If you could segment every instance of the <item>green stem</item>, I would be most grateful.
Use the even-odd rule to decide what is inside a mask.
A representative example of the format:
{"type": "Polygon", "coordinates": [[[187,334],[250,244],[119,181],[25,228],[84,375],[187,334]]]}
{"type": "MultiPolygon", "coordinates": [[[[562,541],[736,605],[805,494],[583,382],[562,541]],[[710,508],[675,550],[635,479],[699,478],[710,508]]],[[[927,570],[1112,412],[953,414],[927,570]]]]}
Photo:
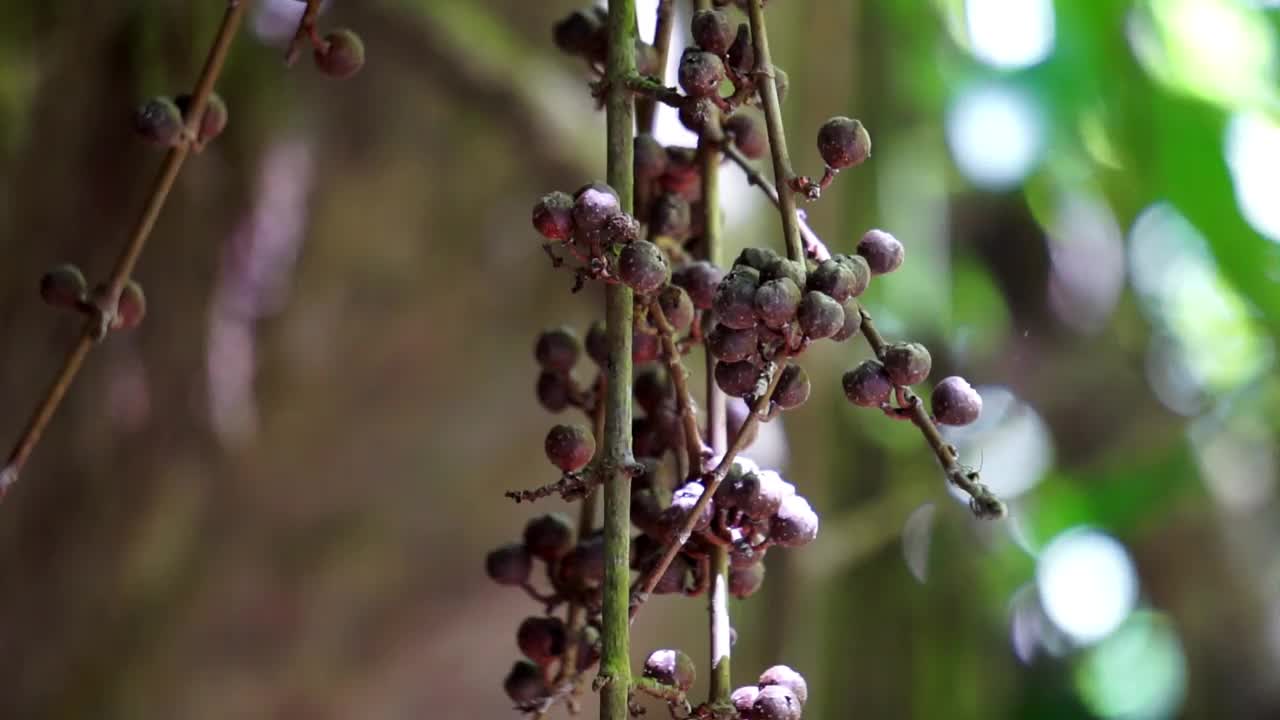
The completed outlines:
{"type": "Polygon", "coordinates": [[[788,153],[773,64],[771,59],[764,14],[764,0],[749,0],[749,21],[756,58],[755,73],[759,92],[764,110],[774,169],[775,184],[779,200],[778,204],[786,242],[787,257],[792,260],[803,261],[804,253],[800,235],[795,194],[791,185],[794,175],[788,153]]]}
{"type": "MultiPolygon", "coordinates": [[[[628,698],[631,682],[629,658],[630,542],[630,485],[629,466],[631,462],[633,292],[621,283],[609,285],[606,290],[606,312],[609,358],[607,370],[604,443],[604,518],[605,571],[602,608],[602,640],[600,720],[629,720],[628,698]]],[[[607,102],[607,181],[619,196],[624,211],[631,212],[633,205],[633,138],[634,102],[625,80],[635,75],[635,0],[611,0],[608,13],[607,102]]]]}
{"type": "Polygon", "coordinates": [[[728,577],[730,568],[728,547],[720,545],[714,545],[711,552],[711,564],[712,584],[709,599],[711,667],[712,671],[709,684],[709,700],[712,704],[729,701],[732,687],[731,668],[731,628],[728,604],[728,577]]]}

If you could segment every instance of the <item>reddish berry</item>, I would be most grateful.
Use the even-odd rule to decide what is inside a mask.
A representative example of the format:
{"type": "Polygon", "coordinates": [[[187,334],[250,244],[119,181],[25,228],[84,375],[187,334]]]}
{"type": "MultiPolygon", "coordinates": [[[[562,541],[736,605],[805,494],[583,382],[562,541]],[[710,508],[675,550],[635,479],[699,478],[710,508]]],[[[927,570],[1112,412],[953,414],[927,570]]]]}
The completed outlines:
{"type": "Polygon", "coordinates": [[[728,583],[730,593],[733,597],[741,599],[753,595],[762,585],[765,575],[765,565],[758,562],[739,568],[731,568],[728,583]]]}
{"type": "Polygon", "coordinates": [[[719,268],[706,261],[697,261],[683,266],[674,272],[672,282],[681,287],[687,292],[695,308],[703,310],[707,310],[712,307],[717,287],[725,275],[719,268]]]}
{"type": "Polygon", "coordinates": [[[678,594],[685,593],[689,585],[689,578],[693,571],[693,564],[683,555],[677,555],[668,566],[654,587],[653,593],[661,595],[678,594]]]}
{"type": "Polygon", "coordinates": [[[978,419],[982,409],[982,397],[964,378],[957,376],[950,376],[940,381],[934,389],[931,400],[932,413],[938,423],[945,425],[960,426],[969,424],[978,419]]]}
{"type": "Polygon", "coordinates": [[[539,335],[535,345],[535,357],[540,366],[547,370],[565,373],[569,372],[577,362],[582,350],[581,344],[573,331],[567,328],[557,328],[545,331],[539,335]]]}
{"type": "Polygon", "coordinates": [[[152,143],[163,146],[173,146],[180,143],[184,127],[182,113],[172,99],[165,97],[156,97],[149,100],[136,111],[134,118],[135,129],[143,138],[152,143]]]}
{"type": "Polygon", "coordinates": [[[834,336],[843,328],[845,320],[843,306],[829,295],[814,290],[805,294],[797,311],[797,319],[804,335],[815,340],[834,336]]]}
{"type": "Polygon", "coordinates": [[[701,49],[719,56],[724,56],[727,52],[734,39],[734,29],[725,13],[715,10],[703,9],[695,12],[691,22],[691,30],[695,44],[701,49]]]}
{"type": "Polygon", "coordinates": [[[790,689],[779,685],[769,685],[760,690],[753,704],[750,717],[754,720],[800,720],[802,705],[800,701],[790,689]]]}
{"type": "Polygon", "coordinates": [[[563,621],[556,617],[535,617],[526,618],[519,626],[517,632],[517,645],[524,655],[539,665],[545,665],[562,655],[566,647],[567,634],[563,621]]]}
{"type": "Polygon", "coordinates": [[[746,398],[754,394],[759,372],[755,365],[750,362],[743,361],[739,362],[717,362],[714,372],[714,376],[717,386],[728,395],[732,397],[746,398]]]}
{"type": "Polygon", "coordinates": [[[837,342],[843,342],[858,333],[861,328],[861,314],[859,305],[854,301],[850,301],[843,306],[844,318],[841,329],[831,338],[837,342]]]}
{"type": "MultiPolygon", "coordinates": [[[[659,521],[664,540],[671,540],[684,525],[692,514],[704,490],[703,486],[696,482],[689,482],[674,492],[670,506],[663,513],[659,521]]],[[[708,503],[695,522],[694,529],[700,531],[708,528],[715,512],[714,503],[708,503]]]]}
{"type": "Polygon", "coordinates": [[[619,212],[606,220],[600,230],[600,234],[605,242],[623,245],[636,241],[640,236],[640,224],[636,219],[627,213],[619,212]]]}
{"type": "Polygon", "coordinates": [[[560,424],[552,427],[545,439],[544,448],[548,459],[564,472],[574,472],[580,470],[589,463],[595,452],[595,442],[590,432],[581,426],[560,424]]]}
{"type": "Polygon", "coordinates": [[[117,303],[116,310],[111,322],[111,329],[116,330],[130,330],[139,326],[146,314],[146,299],[141,287],[135,280],[128,280],[121,290],[117,303]]]}
{"type": "Polygon", "coordinates": [[[797,407],[805,402],[809,397],[811,388],[807,374],[801,366],[793,362],[788,362],[783,370],[773,394],[772,399],[781,409],[788,410],[797,407]]]}
{"type": "Polygon", "coordinates": [[[566,374],[544,370],[539,374],[536,385],[536,394],[539,402],[544,408],[553,413],[559,413],[565,409],[571,404],[572,396],[571,380],[566,374]]]}
{"type": "Polygon", "coordinates": [[[661,356],[661,342],[658,336],[652,332],[638,328],[633,332],[632,353],[632,360],[634,365],[640,365],[656,361],[661,356]]]}
{"type": "Polygon", "coordinates": [[[671,274],[665,255],[657,245],[647,241],[639,240],[624,247],[618,259],[618,276],[621,281],[630,287],[638,294],[647,295],[654,293],[669,282],[671,274]]]}
{"type": "Polygon", "coordinates": [[[722,325],[717,325],[706,338],[706,346],[713,356],[723,362],[737,362],[751,359],[757,354],[758,348],[757,330],[753,327],[740,330],[736,330],[722,325]]]}
{"type": "Polygon", "coordinates": [[[763,125],[754,112],[745,109],[737,111],[725,121],[724,126],[725,131],[732,134],[735,145],[742,154],[749,159],[757,159],[764,156],[768,150],[768,138],[763,125]]]}
{"type": "Polygon", "coordinates": [[[694,48],[688,48],[683,53],[678,70],[678,83],[692,97],[708,97],[716,94],[725,77],[725,69],[722,61],[717,55],[694,48]]]}
{"type": "Polygon", "coordinates": [[[858,120],[838,116],[830,119],[820,128],[817,138],[817,146],[821,156],[828,167],[838,170],[849,168],[861,164],[871,155],[871,140],[867,131],[858,120]]]}
{"type": "Polygon", "coordinates": [[[490,579],[501,585],[516,586],[524,584],[528,581],[532,568],[532,557],[523,544],[508,544],[491,551],[486,557],[486,572],[490,579]]]}
{"type": "Polygon", "coordinates": [[[324,74],[341,79],[351,77],[361,69],[365,62],[365,49],[361,38],[353,31],[345,28],[332,31],[326,35],[322,44],[314,50],[314,58],[317,68],[324,74]]]}
{"type": "Polygon", "coordinates": [[[662,684],[678,688],[682,691],[686,691],[693,685],[695,678],[695,669],[692,660],[680,650],[662,649],[653,652],[644,663],[643,676],[652,679],[662,684]]]}
{"type": "Polygon", "coordinates": [[[551,240],[566,241],[572,238],[574,230],[573,217],[574,199],[565,192],[556,191],[543,196],[535,205],[532,212],[532,219],[535,229],[544,237],[551,240]]]}
{"type": "Polygon", "coordinates": [[[534,556],[548,563],[555,561],[568,552],[573,546],[573,528],[568,518],[560,513],[549,513],[532,519],[526,524],[523,535],[525,548],[534,556]]]}
{"type": "Polygon", "coordinates": [[[40,279],[40,294],[45,303],[55,307],[76,308],[86,299],[87,291],[87,283],[81,271],[74,265],[64,264],[47,271],[40,279]]]}
{"type": "Polygon", "coordinates": [[[621,212],[618,196],[612,188],[602,183],[585,185],[575,193],[572,214],[575,229],[580,232],[589,232],[601,228],[610,217],[621,212]]]}
{"type": "Polygon", "coordinates": [[[853,369],[846,372],[842,378],[843,390],[851,403],[864,407],[879,407],[888,400],[893,389],[893,385],[883,365],[878,360],[866,360],[853,369]]]}
{"type": "Polygon", "coordinates": [[[515,663],[504,680],[503,687],[510,700],[518,705],[533,703],[548,696],[550,692],[545,683],[542,671],[536,664],[526,660],[520,660],[515,663]]]}
{"type": "Polygon", "coordinates": [[[762,283],[754,295],[754,309],[759,320],[769,328],[779,329],[794,319],[801,300],[801,292],[797,284],[789,278],[780,278],[762,283]]]}
{"type": "Polygon", "coordinates": [[[873,229],[864,234],[857,247],[857,254],[865,259],[872,274],[881,275],[889,273],[897,269],[903,263],[905,252],[903,245],[893,235],[878,229],[873,229]]]}
{"type": "Polygon", "coordinates": [[[569,587],[580,590],[597,586],[603,581],[605,564],[603,540],[598,534],[581,540],[573,549],[562,558],[558,569],[560,578],[569,587]]]}
{"type": "Polygon", "coordinates": [[[749,501],[740,505],[740,509],[751,519],[758,522],[763,522],[778,513],[785,498],[794,495],[795,489],[793,485],[782,478],[776,471],[768,470],[760,470],[747,476],[749,478],[754,477],[755,490],[749,501]]]}
{"type": "Polygon", "coordinates": [[[926,379],[931,369],[931,356],[927,349],[919,343],[891,343],[886,346],[882,355],[882,361],[889,379],[894,385],[907,386],[919,383],[926,379]]]}
{"type": "Polygon", "coordinates": [[[802,705],[807,702],[808,692],[807,683],[801,674],[790,667],[785,665],[775,665],[765,670],[759,677],[758,684],[762,688],[772,685],[785,687],[793,693],[802,705]]]}
{"type": "MultiPolygon", "coordinates": [[[[228,108],[222,97],[214,91],[208,96],[200,125],[197,131],[197,141],[203,144],[212,140],[222,133],[228,122],[228,108]]],[[[182,114],[185,124],[191,100],[191,95],[184,94],[176,97],[174,102],[182,114]]]]}
{"type": "Polygon", "coordinates": [[[659,303],[665,317],[674,330],[682,333],[688,330],[692,324],[695,309],[691,299],[687,292],[677,285],[673,284],[663,288],[658,297],[659,303]]]}

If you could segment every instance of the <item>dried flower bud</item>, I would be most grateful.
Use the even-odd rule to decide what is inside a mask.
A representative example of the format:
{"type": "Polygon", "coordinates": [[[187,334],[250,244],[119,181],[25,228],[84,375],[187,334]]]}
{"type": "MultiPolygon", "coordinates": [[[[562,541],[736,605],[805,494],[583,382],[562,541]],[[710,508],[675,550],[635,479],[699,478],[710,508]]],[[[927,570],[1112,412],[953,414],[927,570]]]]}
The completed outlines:
{"type": "Polygon", "coordinates": [[[842,376],[842,386],[848,400],[853,404],[864,407],[879,407],[888,400],[893,389],[893,385],[883,365],[878,360],[866,360],[847,372],[842,376]]]}
{"type": "Polygon", "coordinates": [[[532,557],[523,544],[508,544],[491,551],[486,557],[486,572],[490,579],[501,585],[517,586],[528,582],[532,567],[532,557]]]}
{"type": "Polygon", "coordinates": [[[701,49],[719,56],[724,56],[727,52],[734,39],[734,29],[725,13],[708,9],[695,11],[691,23],[692,36],[696,45],[701,49]]]}
{"type": "Polygon", "coordinates": [[[581,469],[589,463],[595,452],[595,441],[590,432],[581,426],[560,424],[552,427],[545,439],[544,448],[548,459],[564,472],[573,472],[581,469]]]}
{"type": "Polygon", "coordinates": [[[675,687],[682,691],[686,691],[693,685],[695,678],[695,669],[692,660],[680,650],[662,649],[653,652],[644,663],[643,676],[654,680],[664,685],[675,687]]]}
{"type": "Polygon", "coordinates": [[[780,508],[771,520],[769,533],[772,542],[785,547],[799,547],[807,544],[816,538],[819,524],[818,516],[804,498],[797,495],[790,495],[783,500],[780,508]]]}
{"type": "Polygon", "coordinates": [[[741,599],[753,595],[762,585],[765,575],[765,565],[758,562],[743,567],[731,568],[728,581],[729,591],[733,597],[741,599]]]}
{"type": "Polygon", "coordinates": [[[758,274],[736,268],[720,282],[713,299],[713,309],[721,325],[734,329],[745,329],[753,327],[756,323],[755,306],[755,297],[758,287],[758,274]]]}
{"type": "Polygon", "coordinates": [[[708,97],[716,94],[725,77],[725,69],[722,61],[717,55],[694,48],[687,48],[682,55],[677,76],[680,87],[691,97],[708,97]]]}
{"type": "Polygon", "coordinates": [[[793,362],[788,361],[782,372],[772,397],[773,402],[784,410],[792,409],[804,403],[809,397],[811,388],[807,374],[801,366],[793,362]]]}
{"type": "Polygon", "coordinates": [[[653,243],[642,240],[638,240],[625,246],[618,258],[618,278],[640,295],[648,295],[657,291],[669,282],[671,275],[670,269],[665,256],[659,247],[653,243]]]}
{"type": "Polygon", "coordinates": [[[758,683],[761,688],[773,685],[787,688],[793,693],[802,705],[807,702],[808,692],[807,683],[801,674],[790,667],[785,665],[776,665],[767,669],[760,675],[758,683]]]}
{"type": "Polygon", "coordinates": [[[776,685],[770,685],[760,689],[753,704],[750,717],[754,720],[801,720],[802,704],[792,691],[784,686],[776,685]]]}
{"type": "Polygon", "coordinates": [[[558,513],[549,513],[531,519],[525,526],[523,537],[526,549],[534,556],[548,563],[553,562],[568,552],[573,547],[573,526],[565,515],[558,513]]]}
{"type": "Polygon", "coordinates": [[[543,237],[551,240],[566,241],[572,238],[574,229],[572,212],[574,204],[573,198],[565,192],[556,191],[543,196],[535,205],[532,212],[532,221],[535,228],[543,237]]]}
{"type": "Polygon", "coordinates": [[[914,385],[926,379],[931,369],[931,357],[928,349],[918,343],[891,343],[886,346],[882,355],[882,360],[886,372],[893,385],[905,386],[914,385]]]}
{"type": "Polygon", "coordinates": [[[768,151],[768,138],[763,125],[756,113],[750,110],[743,109],[736,112],[724,122],[724,131],[732,134],[734,144],[743,155],[749,159],[757,159],[763,157],[768,151]]]}
{"type": "Polygon", "coordinates": [[[122,288],[116,306],[115,313],[111,321],[111,329],[116,330],[130,330],[139,326],[146,314],[146,299],[141,287],[135,280],[128,280],[122,288]]]}
{"type": "Polygon", "coordinates": [[[173,100],[167,97],[155,97],[143,104],[136,112],[134,118],[135,129],[146,141],[162,146],[174,146],[180,143],[184,127],[182,113],[173,100]]]}
{"type": "Polygon", "coordinates": [[[519,626],[517,632],[517,645],[524,655],[539,665],[545,665],[562,655],[566,647],[567,635],[563,621],[556,617],[535,617],[527,617],[519,626]]]}
{"type": "Polygon", "coordinates": [[[695,309],[691,299],[687,292],[677,285],[673,284],[663,288],[658,297],[659,303],[665,317],[676,332],[684,332],[689,329],[693,321],[695,309]]]}
{"type": "Polygon", "coordinates": [[[535,344],[535,357],[539,365],[547,370],[563,373],[569,372],[577,362],[582,350],[581,343],[571,329],[562,327],[545,331],[539,335],[535,344]]]}
{"type": "Polygon", "coordinates": [[[751,359],[757,354],[758,348],[757,332],[755,327],[737,330],[718,324],[709,334],[706,338],[706,346],[713,356],[723,362],[737,362],[751,359]]]}
{"type": "Polygon", "coordinates": [[[780,278],[762,283],[754,295],[754,309],[759,320],[769,328],[779,329],[794,319],[801,299],[801,291],[795,282],[788,278],[780,278]]]}
{"type": "Polygon", "coordinates": [[[938,383],[933,392],[931,400],[932,413],[938,423],[945,425],[960,426],[969,424],[978,419],[982,409],[982,397],[964,378],[957,376],[949,376],[938,383]]]}
{"type": "Polygon", "coordinates": [[[717,287],[725,275],[718,267],[704,260],[700,260],[683,266],[674,272],[672,282],[681,287],[687,292],[695,308],[703,310],[707,310],[712,307],[717,287]]]}
{"type": "Polygon", "coordinates": [[[801,330],[805,336],[815,340],[834,336],[843,328],[845,320],[843,306],[829,295],[815,291],[810,291],[805,294],[797,311],[797,317],[801,330]]]}
{"type": "Polygon", "coordinates": [[[53,268],[45,273],[40,279],[40,294],[45,303],[55,307],[76,308],[85,300],[87,293],[87,283],[82,273],[75,265],[64,264],[53,268]]]}
{"type": "Polygon", "coordinates": [[[515,663],[504,680],[503,686],[506,693],[513,703],[520,705],[536,702],[550,695],[550,691],[545,683],[541,669],[535,664],[526,660],[520,660],[515,663]]]}
{"type": "Polygon", "coordinates": [[[843,342],[857,334],[861,328],[861,315],[860,308],[856,301],[851,300],[843,306],[844,318],[841,329],[832,336],[832,340],[838,342],[843,342]]]}
{"type": "Polygon", "coordinates": [[[735,269],[740,266],[750,267],[762,273],[772,263],[780,257],[773,249],[758,247],[747,247],[742,250],[736,259],[733,264],[735,269]]]}
{"type": "Polygon", "coordinates": [[[365,49],[361,38],[352,30],[343,28],[332,31],[324,37],[324,42],[314,50],[315,64],[321,72],[332,77],[343,79],[351,77],[361,69],[365,62],[365,49]]]}
{"type": "Polygon", "coordinates": [[[865,259],[872,274],[881,275],[889,273],[897,269],[903,263],[905,252],[902,243],[889,233],[878,229],[873,229],[866,232],[857,245],[857,254],[865,259]]]}
{"type": "Polygon", "coordinates": [[[728,395],[732,397],[746,398],[754,393],[759,371],[753,363],[745,361],[738,362],[717,362],[714,372],[714,376],[717,386],[728,395]]]}
{"type": "Polygon", "coordinates": [[[601,228],[610,217],[621,212],[618,196],[612,188],[602,183],[592,183],[581,188],[575,193],[572,214],[575,229],[579,232],[589,232],[601,228]]]}
{"type": "Polygon", "coordinates": [[[746,76],[754,70],[755,64],[755,54],[749,27],[746,23],[741,23],[738,27],[734,39],[727,52],[728,65],[740,76],[746,76]]]}
{"type": "Polygon", "coordinates": [[[648,181],[657,179],[666,171],[668,163],[668,156],[666,150],[662,145],[653,135],[646,133],[641,133],[634,138],[634,171],[636,179],[648,181]]]}
{"type": "Polygon", "coordinates": [[[828,167],[838,170],[849,168],[861,164],[871,155],[871,140],[868,133],[859,120],[838,116],[830,119],[820,128],[817,138],[817,147],[822,158],[828,167]]]}

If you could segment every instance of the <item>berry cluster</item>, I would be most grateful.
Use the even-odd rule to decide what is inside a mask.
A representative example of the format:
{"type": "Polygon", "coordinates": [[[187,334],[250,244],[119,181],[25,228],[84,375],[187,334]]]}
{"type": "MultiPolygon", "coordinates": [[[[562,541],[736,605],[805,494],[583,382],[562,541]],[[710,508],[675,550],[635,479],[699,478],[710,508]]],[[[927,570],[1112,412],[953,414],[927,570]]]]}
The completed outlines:
{"type": "MultiPolygon", "coordinates": [[[[775,665],[761,673],[756,684],[739,687],[732,692],[728,701],[739,720],[800,720],[808,694],[807,682],[801,674],[787,665],[775,665]]],[[[684,717],[733,717],[708,703],[693,708],[685,695],[694,683],[696,672],[694,663],[688,655],[678,649],[660,649],[650,654],[643,667],[643,680],[637,684],[637,690],[666,701],[672,706],[673,716],[684,717]]]]}

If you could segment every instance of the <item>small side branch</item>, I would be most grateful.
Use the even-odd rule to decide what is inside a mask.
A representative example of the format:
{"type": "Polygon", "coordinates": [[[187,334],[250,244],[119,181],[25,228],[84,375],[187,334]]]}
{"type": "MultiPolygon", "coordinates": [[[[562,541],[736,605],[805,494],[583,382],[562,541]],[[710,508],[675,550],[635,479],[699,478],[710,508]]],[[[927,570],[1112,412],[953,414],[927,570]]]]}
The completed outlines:
{"type": "MultiPolygon", "coordinates": [[[[722,145],[723,154],[741,168],[746,175],[749,184],[759,187],[770,200],[774,206],[780,208],[780,201],[777,189],[732,143],[729,137],[722,145]]],[[[797,210],[798,229],[801,236],[805,255],[820,262],[831,257],[830,251],[826,245],[807,223],[804,211],[797,210]]]]}
{"type": "Polygon", "coordinates": [[[690,474],[700,474],[704,458],[710,455],[709,449],[704,444],[699,433],[694,404],[688,388],[688,373],[682,361],[682,356],[676,345],[673,328],[665,316],[659,302],[655,299],[650,303],[649,316],[657,328],[663,348],[663,358],[675,390],[678,412],[681,420],[690,474]]]}

